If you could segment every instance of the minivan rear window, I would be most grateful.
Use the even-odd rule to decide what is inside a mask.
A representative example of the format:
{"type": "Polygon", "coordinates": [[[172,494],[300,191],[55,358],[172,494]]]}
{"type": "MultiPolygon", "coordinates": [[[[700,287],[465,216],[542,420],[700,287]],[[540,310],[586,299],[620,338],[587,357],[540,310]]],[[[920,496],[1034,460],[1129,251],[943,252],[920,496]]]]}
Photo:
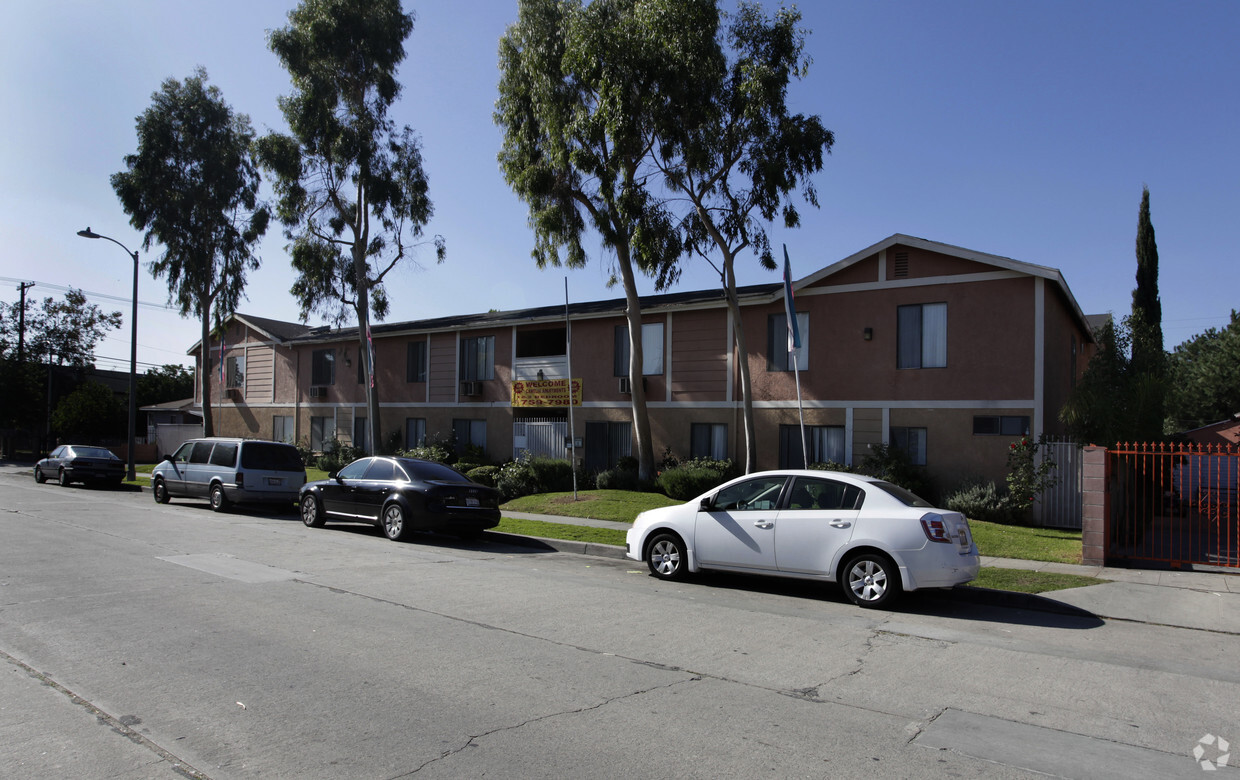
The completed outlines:
{"type": "Polygon", "coordinates": [[[300,472],[304,470],[304,466],[296,449],[292,445],[264,442],[245,442],[242,448],[242,468],[249,470],[270,471],[293,471],[300,472]]]}
{"type": "Polygon", "coordinates": [[[217,443],[214,448],[211,455],[210,462],[213,465],[227,467],[234,467],[236,460],[237,443],[217,443]]]}

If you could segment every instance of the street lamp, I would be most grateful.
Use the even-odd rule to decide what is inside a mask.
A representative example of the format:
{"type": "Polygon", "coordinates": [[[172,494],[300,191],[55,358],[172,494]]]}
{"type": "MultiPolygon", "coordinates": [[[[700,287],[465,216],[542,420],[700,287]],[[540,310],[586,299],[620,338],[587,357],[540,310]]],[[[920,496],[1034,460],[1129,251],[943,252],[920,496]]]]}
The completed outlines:
{"type": "Polygon", "coordinates": [[[136,479],[135,466],[135,456],[137,409],[136,396],[137,370],[136,352],[139,261],[139,252],[129,250],[124,244],[112,238],[95,233],[88,227],[77,232],[79,236],[92,239],[105,239],[119,246],[132,258],[134,266],[131,323],[131,343],[129,389],[129,407],[127,464],[128,480],[132,482],[136,479]]]}

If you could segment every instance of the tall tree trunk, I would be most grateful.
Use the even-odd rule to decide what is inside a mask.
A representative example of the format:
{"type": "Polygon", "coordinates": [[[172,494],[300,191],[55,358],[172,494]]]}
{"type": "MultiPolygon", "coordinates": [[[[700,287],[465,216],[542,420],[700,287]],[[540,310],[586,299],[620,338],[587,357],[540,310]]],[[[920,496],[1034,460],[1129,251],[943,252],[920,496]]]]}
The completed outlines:
{"type": "Polygon", "coordinates": [[[645,389],[642,383],[643,367],[642,316],[628,244],[616,246],[617,260],[625,292],[626,304],[625,314],[628,325],[630,350],[629,373],[634,433],[637,442],[639,479],[645,481],[654,477],[654,457],[650,423],[647,407],[645,389]]]}
{"type": "MultiPolygon", "coordinates": [[[[378,381],[373,388],[368,379],[372,370],[367,333],[369,326],[369,291],[367,285],[359,284],[355,309],[359,325],[358,346],[358,358],[362,367],[366,398],[367,417],[366,426],[370,440],[368,450],[372,454],[379,452],[380,442],[380,423],[378,397],[378,381]]],[[[353,441],[354,446],[360,446],[359,442],[353,441]]],[[[359,279],[364,278],[358,270],[359,279]]]]}
{"type": "MultiPolygon", "coordinates": [[[[202,397],[203,429],[203,437],[215,436],[211,403],[211,376],[213,372],[211,367],[210,312],[209,303],[202,308],[203,313],[200,324],[201,328],[200,353],[199,359],[200,371],[199,377],[202,397]]],[[[221,361],[224,359],[221,353],[221,361]]]]}
{"type": "Polygon", "coordinates": [[[741,388],[743,421],[745,444],[744,473],[748,474],[757,470],[756,436],[753,410],[752,387],[744,325],[736,291],[736,282],[733,265],[734,254],[724,250],[724,261],[725,296],[733,324],[733,335],[735,340],[741,388]]]}

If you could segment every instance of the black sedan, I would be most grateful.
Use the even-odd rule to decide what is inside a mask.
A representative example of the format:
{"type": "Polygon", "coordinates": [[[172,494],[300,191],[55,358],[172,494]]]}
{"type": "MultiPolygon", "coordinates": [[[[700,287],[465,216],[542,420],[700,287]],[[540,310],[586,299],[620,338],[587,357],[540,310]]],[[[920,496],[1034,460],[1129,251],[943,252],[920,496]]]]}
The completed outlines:
{"type": "Polygon", "coordinates": [[[451,533],[466,539],[500,523],[499,491],[474,482],[450,467],[434,462],[404,457],[367,457],[352,462],[328,479],[308,483],[301,488],[299,496],[301,517],[306,526],[319,527],[328,521],[365,522],[380,526],[388,538],[397,541],[407,541],[415,530],[451,533]]]}
{"type": "Polygon", "coordinates": [[[34,468],[34,477],[37,483],[42,483],[51,478],[55,479],[63,486],[68,486],[74,482],[119,485],[125,476],[125,463],[108,449],[96,446],[72,445],[61,445],[51,452],[49,456],[37,462],[34,468]]]}

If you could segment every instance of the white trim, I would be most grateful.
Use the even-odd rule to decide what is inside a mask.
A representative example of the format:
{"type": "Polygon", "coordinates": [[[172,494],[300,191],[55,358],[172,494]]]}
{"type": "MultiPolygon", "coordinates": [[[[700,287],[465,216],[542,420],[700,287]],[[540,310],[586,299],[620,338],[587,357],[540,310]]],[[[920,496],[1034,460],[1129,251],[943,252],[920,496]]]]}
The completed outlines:
{"type": "Polygon", "coordinates": [[[851,406],[846,409],[845,422],[845,463],[851,465],[853,462],[853,439],[855,431],[854,412],[854,407],[851,406]]]}
{"type": "Polygon", "coordinates": [[[996,271],[971,274],[962,274],[894,280],[878,283],[860,283],[807,289],[796,292],[797,297],[865,292],[871,291],[971,283],[1022,278],[1028,276],[1009,271],[996,271]]]}

